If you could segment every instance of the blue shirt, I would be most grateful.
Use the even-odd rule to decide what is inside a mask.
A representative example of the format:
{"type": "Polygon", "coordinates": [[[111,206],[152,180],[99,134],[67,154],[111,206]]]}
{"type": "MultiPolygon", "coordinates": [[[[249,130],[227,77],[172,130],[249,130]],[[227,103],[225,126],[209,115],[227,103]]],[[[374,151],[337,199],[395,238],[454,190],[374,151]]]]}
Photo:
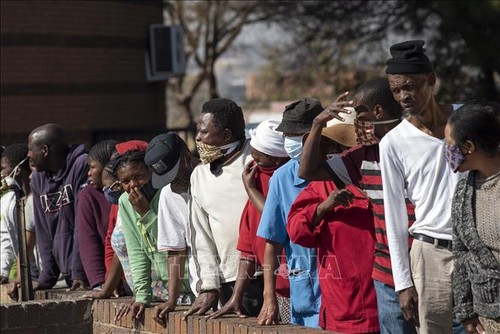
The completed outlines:
{"type": "MultiPolygon", "coordinates": [[[[283,245],[285,250],[289,272],[292,319],[303,315],[309,317],[314,314],[319,314],[321,294],[318,281],[317,264],[317,254],[316,249],[305,248],[290,241],[286,230],[287,219],[291,205],[302,190],[307,186],[308,182],[298,176],[299,161],[292,159],[277,170],[270,179],[269,190],[265,203],[257,233],[261,237],[283,245]]],[[[318,327],[317,321],[313,327],[318,327]]]]}

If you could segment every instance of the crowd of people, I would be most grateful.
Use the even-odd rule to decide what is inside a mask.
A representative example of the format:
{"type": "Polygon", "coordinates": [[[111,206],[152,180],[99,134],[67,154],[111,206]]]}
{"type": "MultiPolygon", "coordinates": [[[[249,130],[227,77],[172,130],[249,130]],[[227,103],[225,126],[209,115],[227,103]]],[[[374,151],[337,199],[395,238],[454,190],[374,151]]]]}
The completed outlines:
{"type": "Polygon", "coordinates": [[[68,145],[64,128],[52,123],[35,128],[24,143],[9,145],[2,151],[1,226],[1,284],[10,283],[10,295],[15,297],[21,279],[17,229],[19,205],[24,205],[26,244],[34,289],[49,289],[62,279],[71,290],[84,289],[86,298],[132,297],[119,306],[115,320],[128,316],[141,320],[146,307],[155,306],[153,319],[165,327],[168,314],[179,305],[189,305],[183,319],[195,314],[214,319],[230,313],[255,317],[258,325],[289,323],[347,333],[500,333],[500,103],[478,100],[457,104],[439,104],[433,95],[437,78],[422,41],[414,40],[391,45],[386,71],[387,77],[372,79],[359,86],[351,95],[348,91],[324,108],[317,99],[307,97],[286,106],[281,120],[264,120],[246,137],[243,110],[230,99],[218,98],[204,102],[197,124],[196,150],[190,151],[185,141],[174,132],[161,133],[149,142],[103,140],[86,151],[83,145],[68,145]]]}

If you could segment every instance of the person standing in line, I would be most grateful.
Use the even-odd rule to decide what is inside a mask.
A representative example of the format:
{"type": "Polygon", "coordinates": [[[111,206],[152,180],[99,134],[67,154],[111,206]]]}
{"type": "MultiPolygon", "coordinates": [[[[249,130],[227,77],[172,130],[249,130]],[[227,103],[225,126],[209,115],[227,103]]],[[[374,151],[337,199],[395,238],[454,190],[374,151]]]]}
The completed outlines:
{"type": "MultiPolygon", "coordinates": [[[[138,151],[145,152],[148,146],[147,142],[140,140],[129,140],[131,141],[122,142],[115,145],[116,152],[112,154],[111,158],[104,168],[103,173],[103,192],[106,199],[112,205],[109,217],[109,225],[106,233],[105,242],[106,279],[100,291],[92,291],[84,295],[83,298],[100,299],[105,299],[110,298],[113,294],[118,295],[132,295],[133,286],[133,280],[129,262],[122,222],[119,216],[119,199],[124,191],[121,183],[114,174],[115,165],[118,158],[129,151],[138,151]]],[[[155,286],[155,279],[152,279],[151,287],[155,286]]],[[[130,307],[130,305],[125,304],[126,308],[130,307]]],[[[152,287],[152,293],[156,292],[152,287]]]]}
{"type": "MultiPolygon", "coordinates": [[[[196,140],[197,149],[202,163],[196,167],[191,175],[191,198],[189,202],[189,214],[192,244],[192,250],[201,284],[198,297],[190,308],[184,315],[184,320],[191,314],[202,315],[211,309],[216,310],[219,303],[224,306],[231,297],[237,277],[240,255],[237,249],[240,216],[248,199],[241,177],[245,166],[251,159],[248,141],[245,137],[245,124],[242,110],[234,101],[223,98],[217,98],[204,103],[198,120],[196,140]]],[[[262,305],[262,285],[259,277],[253,277],[245,295],[245,299],[242,306],[246,315],[257,315],[262,305]]]]}
{"type": "MultiPolygon", "coordinates": [[[[278,313],[279,309],[276,296],[276,273],[280,263],[279,260],[284,248],[289,272],[291,323],[314,328],[319,328],[321,293],[318,281],[316,250],[300,246],[290,241],[286,229],[288,213],[292,204],[301,191],[307,186],[308,182],[297,175],[302,154],[303,136],[310,131],[314,119],[323,109],[319,101],[311,98],[305,98],[286,106],[281,123],[276,129],[284,134],[284,145],[290,160],[276,171],[271,178],[268,192],[257,234],[266,240],[264,255],[264,304],[257,320],[259,325],[269,325],[279,322],[278,313]]],[[[348,143],[341,141],[337,143],[332,141],[325,135],[325,144],[331,151],[324,154],[339,153],[346,149],[348,143]]]]}
{"type": "Polygon", "coordinates": [[[161,190],[158,205],[158,234],[157,245],[158,251],[167,254],[168,278],[168,300],[161,304],[156,306],[154,311],[153,320],[165,327],[168,322],[168,314],[176,309],[177,305],[191,305],[194,300],[192,292],[181,294],[181,289],[184,291],[195,290],[199,279],[196,275],[196,271],[191,251],[188,224],[188,208],[190,177],[194,168],[200,161],[191,154],[185,142],[174,132],[170,132],[156,136],[149,142],[145,157],[145,161],[152,171],[152,181],[153,187],[161,190]],[[189,280],[185,278],[189,266],[189,280]],[[186,286],[189,281],[190,287],[186,286]]]}
{"type": "MultiPolygon", "coordinates": [[[[134,298],[129,307],[122,305],[117,313],[116,321],[130,312],[132,318],[139,319],[144,317],[144,311],[153,300],[166,301],[169,297],[168,281],[169,277],[168,268],[166,264],[168,260],[166,254],[158,251],[157,245],[158,229],[158,206],[160,191],[154,188],[152,182],[152,171],[145,162],[145,151],[133,150],[125,153],[117,158],[114,162],[114,172],[121,184],[124,191],[119,200],[119,216],[122,221],[126,245],[133,281],[134,298]]],[[[185,290],[180,292],[189,293],[185,290]]]]}
{"type": "Polygon", "coordinates": [[[78,234],[80,249],[80,254],[83,266],[91,288],[100,287],[105,281],[105,275],[106,271],[105,264],[104,245],[106,232],[109,222],[109,216],[111,205],[106,199],[102,190],[103,188],[102,176],[104,167],[109,161],[114,152],[117,141],[113,140],[105,140],[98,143],[91,148],[88,155],[88,163],[89,167],[88,178],[88,186],[81,191],[77,211],[78,234]]]}
{"type": "MultiPolygon", "coordinates": [[[[433,94],[436,77],[433,67],[423,48],[424,42],[419,40],[413,40],[396,44],[390,47],[392,57],[387,62],[388,80],[395,100],[399,102],[407,116],[401,123],[384,136],[379,144],[382,176],[382,183],[392,185],[383,189],[387,235],[391,259],[395,289],[399,294],[400,304],[404,317],[415,325],[420,333],[453,333],[452,294],[453,255],[451,251],[452,247],[451,201],[455,187],[460,177],[447,166],[444,156],[444,130],[448,119],[454,111],[454,106],[438,104],[433,94]],[[408,230],[408,217],[405,195],[415,206],[415,222],[408,230]],[[410,253],[408,253],[408,232],[414,238],[410,253]]],[[[460,326],[455,330],[462,332],[464,328],[460,326]]]]}
{"type": "Polygon", "coordinates": [[[454,274],[453,276],[454,312],[469,334],[491,333],[500,333],[500,179],[500,104],[486,101],[475,101],[465,104],[450,117],[445,129],[446,145],[445,157],[454,172],[464,172],[469,171],[467,176],[458,183],[453,200],[452,207],[454,274]]]}
{"type": "Polygon", "coordinates": [[[1,224],[0,228],[1,232],[0,265],[0,280],[1,284],[5,284],[9,282],[9,275],[14,287],[20,282],[20,265],[18,255],[18,231],[17,227],[18,221],[16,203],[19,198],[25,198],[25,226],[28,260],[30,264],[31,275],[32,279],[38,278],[38,270],[34,255],[36,241],[35,236],[33,219],[28,218],[33,216],[32,209],[32,197],[29,183],[31,171],[27,155],[28,147],[26,143],[18,143],[7,146],[2,154],[1,161],[1,176],[2,180],[1,191],[1,224]]]}
{"type": "Polygon", "coordinates": [[[36,128],[31,132],[28,138],[28,156],[35,169],[31,178],[31,185],[34,201],[34,212],[36,236],[43,265],[38,281],[33,284],[33,289],[51,289],[56,283],[61,273],[71,290],[83,288],[88,290],[88,282],[80,258],[76,224],[76,211],[79,194],[86,184],[88,171],[87,154],[83,145],[68,145],[65,132],[59,125],[49,123],[36,128]]]}
{"type": "MultiPolygon", "coordinates": [[[[415,334],[415,329],[413,325],[404,319],[399,302],[399,296],[395,293],[384,216],[383,187],[380,168],[379,140],[402,121],[402,108],[394,99],[387,78],[376,78],[363,83],[355,92],[351,101],[347,100],[348,92],[341,95],[315,119],[310,135],[304,144],[303,161],[299,169],[299,176],[311,181],[315,180],[324,181],[339,179],[346,184],[353,184],[363,190],[369,198],[373,211],[375,230],[375,257],[372,275],[377,295],[378,315],[381,334],[398,333],[415,334]],[[356,138],[358,145],[338,156],[324,162],[321,158],[318,148],[318,138],[325,123],[331,119],[338,120],[339,114],[350,112],[356,115],[355,124],[356,138]]],[[[406,199],[410,227],[414,220],[414,206],[406,199]]]]}
{"type": "MultiPolygon", "coordinates": [[[[243,294],[256,271],[260,271],[264,260],[265,239],[261,238],[256,235],[269,186],[269,181],[275,171],[290,159],[284,148],[284,139],[281,132],[275,131],[280,121],[268,120],[262,122],[254,129],[250,130],[250,149],[253,160],[247,164],[242,176],[244,185],[249,197],[241,216],[237,249],[241,252],[238,276],[232,296],[228,303],[219,310],[211,315],[209,319],[218,318],[225,314],[232,313],[243,316],[241,306],[243,294]]],[[[290,298],[288,278],[278,275],[276,285],[277,298],[290,298]]],[[[280,317],[284,323],[289,316],[289,307],[285,310],[280,306],[280,317]]]]}

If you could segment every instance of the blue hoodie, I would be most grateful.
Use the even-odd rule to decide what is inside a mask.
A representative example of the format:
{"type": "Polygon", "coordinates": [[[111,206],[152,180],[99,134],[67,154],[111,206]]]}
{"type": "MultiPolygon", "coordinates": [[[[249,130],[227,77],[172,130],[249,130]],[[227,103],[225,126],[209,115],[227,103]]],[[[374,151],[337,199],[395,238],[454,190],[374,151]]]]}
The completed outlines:
{"type": "Polygon", "coordinates": [[[85,273],[80,259],[78,247],[78,240],[76,232],[76,202],[80,191],[86,185],[88,168],[87,161],[87,154],[83,145],[74,145],[69,148],[65,164],[58,173],[53,175],[45,171],[34,172],[31,179],[31,188],[33,193],[35,228],[37,241],[43,265],[38,281],[42,288],[50,288],[55,285],[61,273],[66,279],[79,280],[86,280],[85,273]]]}

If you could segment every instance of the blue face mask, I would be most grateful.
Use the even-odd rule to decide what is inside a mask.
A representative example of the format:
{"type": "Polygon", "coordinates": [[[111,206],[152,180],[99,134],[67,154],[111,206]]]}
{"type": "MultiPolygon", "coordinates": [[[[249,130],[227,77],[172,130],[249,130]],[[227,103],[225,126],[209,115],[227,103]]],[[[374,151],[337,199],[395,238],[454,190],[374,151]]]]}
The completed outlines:
{"type": "Polygon", "coordinates": [[[152,182],[151,180],[140,187],[139,188],[139,189],[147,200],[148,200],[149,203],[153,198],[156,193],[157,189],[154,188],[152,184],[152,182]]]}
{"type": "Polygon", "coordinates": [[[297,136],[295,137],[285,137],[284,140],[284,147],[286,152],[291,159],[300,160],[301,155],[303,147],[302,144],[302,136],[297,136]]]}
{"type": "Polygon", "coordinates": [[[108,202],[114,204],[118,204],[119,200],[120,195],[121,197],[122,191],[121,189],[115,190],[110,189],[112,188],[106,187],[102,189],[105,197],[108,202]]]}

